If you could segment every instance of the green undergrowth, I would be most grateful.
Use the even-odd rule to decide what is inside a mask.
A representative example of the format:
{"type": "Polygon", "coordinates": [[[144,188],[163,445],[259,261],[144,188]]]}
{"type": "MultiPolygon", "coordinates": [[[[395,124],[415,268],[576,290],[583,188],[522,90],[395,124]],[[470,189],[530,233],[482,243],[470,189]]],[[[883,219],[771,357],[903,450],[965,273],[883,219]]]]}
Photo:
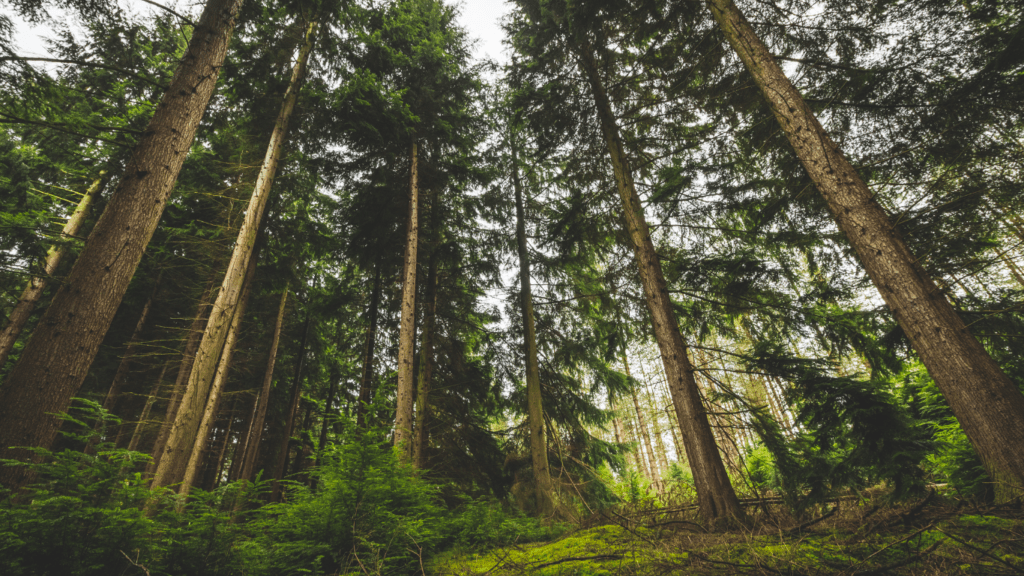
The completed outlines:
{"type": "Polygon", "coordinates": [[[783,574],[787,575],[866,574],[940,575],[951,574],[1024,574],[1024,513],[1019,505],[989,508],[970,507],[960,502],[935,495],[896,506],[848,499],[804,517],[788,517],[780,510],[752,510],[748,529],[719,532],[706,532],[692,512],[667,509],[599,516],[590,520],[600,525],[581,528],[551,542],[507,546],[480,553],[452,554],[438,558],[427,569],[428,574],[462,576],[536,574],[546,576],[697,574],[783,574]]]}

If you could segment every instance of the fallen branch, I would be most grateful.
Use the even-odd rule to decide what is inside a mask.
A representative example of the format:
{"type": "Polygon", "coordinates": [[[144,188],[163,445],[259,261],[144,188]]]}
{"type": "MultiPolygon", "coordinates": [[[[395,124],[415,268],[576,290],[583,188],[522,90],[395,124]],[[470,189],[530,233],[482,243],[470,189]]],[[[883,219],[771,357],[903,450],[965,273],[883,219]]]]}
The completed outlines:
{"type": "Polygon", "coordinates": [[[531,570],[536,570],[561,563],[577,561],[611,560],[623,559],[621,554],[603,554],[605,555],[600,555],[581,557],[572,557],[545,563],[534,566],[531,567],[531,570]]]}
{"type": "Polygon", "coordinates": [[[788,533],[798,532],[808,527],[825,520],[835,514],[839,510],[839,506],[837,503],[830,511],[818,518],[810,520],[783,532],[788,533]]]}

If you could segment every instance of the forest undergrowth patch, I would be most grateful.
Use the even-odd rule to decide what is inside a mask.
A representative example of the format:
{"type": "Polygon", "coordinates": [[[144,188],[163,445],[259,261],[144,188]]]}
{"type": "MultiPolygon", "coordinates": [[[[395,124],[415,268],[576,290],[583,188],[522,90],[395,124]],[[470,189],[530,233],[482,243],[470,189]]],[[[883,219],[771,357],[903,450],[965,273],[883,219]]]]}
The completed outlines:
{"type": "Polygon", "coordinates": [[[577,529],[551,542],[508,546],[484,552],[439,558],[428,571],[440,576],[507,576],[525,574],[548,576],[652,575],[672,574],[721,575],[730,574],[808,576],[827,574],[853,575],[886,574],[917,576],[955,574],[1024,575],[1024,509],[1020,502],[999,506],[983,506],[932,493],[920,499],[891,505],[880,497],[870,500],[850,497],[834,501],[797,517],[779,505],[765,502],[748,505],[749,523],[743,529],[712,530],[698,518],[693,506],[641,509],[626,507],[604,511],[584,520],[577,529]]]}

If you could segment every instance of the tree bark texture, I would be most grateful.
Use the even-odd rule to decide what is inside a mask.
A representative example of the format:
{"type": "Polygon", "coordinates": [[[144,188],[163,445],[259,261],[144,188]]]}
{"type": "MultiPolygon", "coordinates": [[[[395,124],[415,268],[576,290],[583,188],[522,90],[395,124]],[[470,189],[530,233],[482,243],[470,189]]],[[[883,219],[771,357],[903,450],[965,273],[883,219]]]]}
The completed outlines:
{"type": "Polygon", "coordinates": [[[246,444],[238,479],[251,480],[255,465],[265,422],[274,370],[285,313],[288,289],[286,288],[282,291],[278,313],[270,348],[268,354],[268,359],[262,388],[259,394],[254,412],[247,435],[246,444]]]}
{"type": "Polygon", "coordinates": [[[414,391],[414,365],[417,259],[419,227],[418,152],[416,141],[410,147],[411,170],[410,175],[410,196],[407,226],[407,238],[404,256],[398,366],[397,402],[394,437],[394,444],[399,450],[400,457],[407,462],[411,459],[414,391]]]}
{"type": "Polygon", "coordinates": [[[433,343],[436,323],[437,285],[437,261],[436,246],[429,261],[424,308],[424,314],[421,340],[419,369],[416,400],[416,421],[414,455],[413,462],[415,467],[419,469],[425,468],[427,464],[430,417],[430,405],[429,398],[432,382],[434,363],[433,343]]]}
{"type": "Polygon", "coordinates": [[[251,291],[257,265],[257,257],[250,259],[243,283],[241,297],[234,314],[210,392],[203,411],[201,420],[192,449],[189,454],[179,490],[180,496],[187,496],[195,480],[199,465],[200,458],[218,414],[221,400],[233,359],[233,354],[241,329],[251,291]]]}
{"type": "Polygon", "coordinates": [[[291,440],[294,431],[296,415],[300,404],[303,380],[302,375],[307,345],[311,324],[308,311],[307,311],[302,330],[302,336],[297,357],[291,392],[291,398],[286,415],[286,421],[277,455],[272,492],[272,501],[280,501],[281,487],[280,482],[286,475],[288,458],[291,440]]]}
{"type": "Polygon", "coordinates": [[[723,517],[745,518],[719,454],[688,356],[687,346],[678,327],[661,265],[653,245],[640,198],[636,191],[630,165],[622,143],[615,117],[590,46],[583,46],[579,53],[579,61],[591,85],[600,121],[614,169],[617,185],[623,204],[628,237],[634,249],[646,302],[652,318],[654,335],[658,343],[671,395],[682,431],[683,440],[698,496],[698,508],[701,516],[710,521],[723,517]]]}
{"type": "Polygon", "coordinates": [[[544,517],[552,515],[554,510],[553,489],[548,458],[548,451],[542,392],[539,370],[538,350],[532,296],[532,285],[530,273],[530,258],[526,232],[524,191],[519,171],[519,163],[517,145],[511,140],[512,178],[516,204],[516,230],[521,296],[520,302],[524,329],[524,350],[526,363],[527,411],[536,503],[538,515],[544,517]]]}
{"type": "Polygon", "coordinates": [[[989,471],[996,476],[1007,475],[1024,485],[1024,397],[971,333],[910,250],[883,208],[821,124],[732,0],[709,0],[708,6],[732,46],[754,78],[804,168],[825,199],[839,227],[854,248],[864,268],[935,381],[989,471]]]}
{"type": "MultiPolygon", "coordinates": [[[[61,413],[66,411],[72,397],[78,392],[131,279],[156,228],[215,86],[242,0],[209,0],[195,29],[187,51],[157,109],[131,155],[119,184],[71,271],[36,328],[0,394],[0,457],[26,460],[32,453],[10,446],[49,447],[57,433],[61,413]]],[[[12,489],[23,483],[25,467],[0,467],[0,484],[12,489]]]]}
{"type": "MultiPolygon", "coordinates": [[[[43,267],[44,276],[31,278],[9,317],[8,323],[0,334],[0,369],[5,365],[14,346],[36,306],[42,297],[50,276],[55,272],[65,252],[65,246],[57,244],[49,248],[43,267]]],[[[91,184],[63,228],[61,234],[62,239],[75,238],[79,233],[93,206],[100,195],[108,180],[107,174],[104,170],[91,184]]]]}
{"type": "Polygon", "coordinates": [[[379,261],[375,267],[374,281],[368,313],[368,325],[365,336],[364,359],[362,372],[360,380],[359,397],[356,409],[357,417],[357,427],[363,430],[366,426],[366,417],[367,407],[372,401],[373,394],[372,390],[373,368],[377,328],[382,287],[381,270],[382,265],[379,261]]]}
{"type": "Polygon", "coordinates": [[[197,312],[190,326],[177,376],[169,397],[163,420],[151,453],[153,459],[147,466],[146,472],[150,475],[156,471],[179,406],[195,357],[208,316],[209,301],[214,285],[212,280],[200,298],[197,312]]]}
{"type": "Polygon", "coordinates": [[[226,338],[239,301],[244,277],[253,253],[260,225],[282,153],[290,119],[297,102],[316,35],[317,25],[314,21],[307,28],[304,42],[300,49],[270,140],[222,285],[215,302],[182,401],[183,409],[179,410],[165,448],[165,454],[157,470],[154,486],[166,486],[180,481],[184,474],[189,452],[194,444],[201,418],[226,338]]]}

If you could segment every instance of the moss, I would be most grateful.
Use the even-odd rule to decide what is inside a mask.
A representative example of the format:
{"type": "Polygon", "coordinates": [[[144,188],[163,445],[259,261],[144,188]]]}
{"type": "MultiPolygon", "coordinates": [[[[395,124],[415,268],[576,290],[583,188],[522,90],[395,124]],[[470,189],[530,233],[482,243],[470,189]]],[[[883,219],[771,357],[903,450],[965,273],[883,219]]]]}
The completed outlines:
{"type": "Polygon", "coordinates": [[[687,553],[667,553],[656,550],[645,537],[649,536],[643,529],[635,534],[617,525],[606,525],[576,532],[554,542],[503,548],[485,553],[448,557],[433,563],[431,572],[438,574],[467,575],[486,573],[495,575],[526,572],[540,576],[596,576],[620,573],[624,567],[632,574],[652,574],[662,572],[656,567],[667,563],[676,564],[687,560],[687,553]],[[572,558],[585,558],[582,560],[568,560],[572,558]]]}

